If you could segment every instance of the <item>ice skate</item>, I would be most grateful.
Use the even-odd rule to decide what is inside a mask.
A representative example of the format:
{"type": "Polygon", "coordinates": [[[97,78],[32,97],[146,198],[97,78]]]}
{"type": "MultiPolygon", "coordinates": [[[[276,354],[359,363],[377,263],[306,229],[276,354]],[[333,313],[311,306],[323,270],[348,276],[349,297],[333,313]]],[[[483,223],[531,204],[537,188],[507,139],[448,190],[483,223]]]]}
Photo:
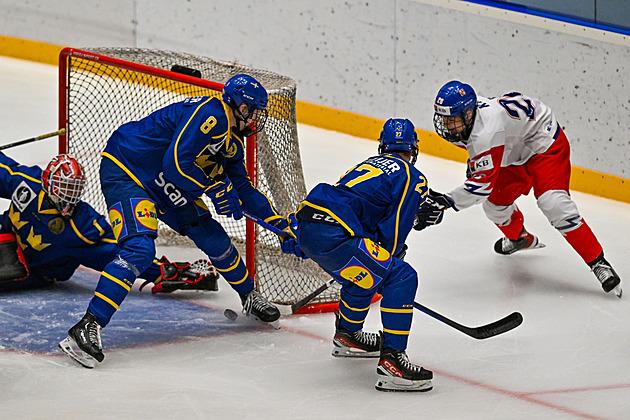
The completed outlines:
{"type": "Polygon", "coordinates": [[[97,362],[102,362],[105,356],[102,352],[101,332],[102,328],[97,321],[95,316],[88,311],[83,318],[74,326],[68,332],[68,337],[60,342],[58,346],[61,351],[86,368],[94,368],[97,362]]]}
{"type": "Polygon", "coordinates": [[[433,374],[432,372],[410,362],[405,351],[398,350],[387,348],[383,348],[380,353],[380,358],[377,369],[378,379],[376,383],[375,388],[380,391],[399,392],[424,392],[429,391],[433,388],[432,383],[433,374]]]}
{"type": "Polygon", "coordinates": [[[528,250],[545,247],[545,245],[539,241],[537,237],[524,229],[516,240],[512,240],[506,237],[500,239],[494,244],[494,249],[498,254],[509,255],[522,250],[528,250]]]}
{"type": "Polygon", "coordinates": [[[241,298],[243,306],[243,314],[247,316],[252,316],[256,319],[271,326],[275,329],[280,329],[279,321],[280,313],[278,309],[266,299],[257,291],[254,289],[246,295],[241,295],[241,298]]]}
{"type": "Polygon", "coordinates": [[[600,282],[604,291],[607,293],[613,291],[620,299],[622,295],[621,282],[620,278],[610,264],[604,259],[603,254],[590,264],[591,270],[600,282]]]}
{"type": "Polygon", "coordinates": [[[332,352],[332,356],[337,357],[372,358],[380,357],[381,337],[376,333],[369,333],[361,330],[355,332],[347,330],[340,326],[340,316],[338,311],[335,311],[336,322],[335,323],[336,329],[333,341],[334,346],[332,352]]]}

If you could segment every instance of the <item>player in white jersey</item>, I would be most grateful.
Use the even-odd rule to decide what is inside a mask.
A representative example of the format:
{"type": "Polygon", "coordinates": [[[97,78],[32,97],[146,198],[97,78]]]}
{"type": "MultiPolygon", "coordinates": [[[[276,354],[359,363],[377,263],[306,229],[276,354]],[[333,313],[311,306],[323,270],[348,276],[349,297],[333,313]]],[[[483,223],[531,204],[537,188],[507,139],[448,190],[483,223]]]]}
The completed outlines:
{"type": "Polygon", "coordinates": [[[482,203],[485,214],[506,236],[495,243],[494,249],[498,254],[508,255],[517,251],[544,247],[537,237],[525,229],[523,215],[515,203],[519,196],[528,194],[532,187],[539,207],[550,222],[588,265],[600,282],[605,292],[613,291],[621,298],[620,278],[605,259],[602,247],[586,222],[581,216],[569,193],[569,184],[571,168],[569,142],[550,108],[539,100],[514,92],[495,98],[478,97],[470,85],[457,81],[451,81],[443,86],[438,93],[434,105],[434,124],[436,132],[446,140],[467,150],[469,154],[466,182],[445,195],[434,192],[430,201],[440,211],[450,207],[457,211],[482,203]]]}

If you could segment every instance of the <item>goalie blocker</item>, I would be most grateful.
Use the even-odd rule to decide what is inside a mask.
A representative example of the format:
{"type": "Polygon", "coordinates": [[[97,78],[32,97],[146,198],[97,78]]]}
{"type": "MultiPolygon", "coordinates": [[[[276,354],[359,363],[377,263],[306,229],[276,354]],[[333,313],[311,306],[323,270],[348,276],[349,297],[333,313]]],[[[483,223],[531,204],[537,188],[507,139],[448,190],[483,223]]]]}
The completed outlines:
{"type": "Polygon", "coordinates": [[[3,283],[17,281],[22,281],[28,278],[29,273],[21,248],[18,246],[15,235],[11,233],[0,233],[0,283],[3,283]]]}

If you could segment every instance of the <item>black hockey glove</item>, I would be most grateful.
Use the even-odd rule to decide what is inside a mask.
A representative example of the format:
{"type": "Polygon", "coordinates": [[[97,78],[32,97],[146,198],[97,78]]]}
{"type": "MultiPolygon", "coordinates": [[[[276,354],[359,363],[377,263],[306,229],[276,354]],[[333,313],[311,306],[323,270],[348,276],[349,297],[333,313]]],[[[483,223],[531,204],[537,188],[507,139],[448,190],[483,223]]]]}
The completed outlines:
{"type": "Polygon", "coordinates": [[[473,175],[472,170],[470,164],[470,159],[467,159],[466,166],[466,179],[470,179],[473,175]]]}
{"type": "Polygon", "coordinates": [[[437,225],[441,222],[443,218],[444,210],[437,209],[429,205],[425,202],[420,208],[416,214],[414,222],[413,229],[419,231],[431,226],[437,225]]]}
{"type": "Polygon", "coordinates": [[[421,206],[416,215],[413,228],[418,231],[425,229],[427,227],[437,225],[443,220],[444,211],[448,208],[453,207],[452,201],[444,194],[435,191],[429,188],[429,193],[425,201],[421,206]]]}

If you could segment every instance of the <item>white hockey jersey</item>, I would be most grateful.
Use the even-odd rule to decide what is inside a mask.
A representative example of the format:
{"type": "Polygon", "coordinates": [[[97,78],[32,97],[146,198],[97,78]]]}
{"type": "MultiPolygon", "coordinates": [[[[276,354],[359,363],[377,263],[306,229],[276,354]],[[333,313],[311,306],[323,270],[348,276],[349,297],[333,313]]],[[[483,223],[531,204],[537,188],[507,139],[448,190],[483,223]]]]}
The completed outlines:
{"type": "Polygon", "coordinates": [[[473,175],[463,184],[447,194],[452,200],[456,209],[460,210],[482,202],[489,196],[493,188],[500,167],[524,165],[532,156],[546,152],[554,141],[558,128],[558,123],[550,108],[536,98],[530,98],[515,92],[496,98],[478,97],[478,106],[473,128],[466,145],[470,158],[469,165],[473,175]]]}

